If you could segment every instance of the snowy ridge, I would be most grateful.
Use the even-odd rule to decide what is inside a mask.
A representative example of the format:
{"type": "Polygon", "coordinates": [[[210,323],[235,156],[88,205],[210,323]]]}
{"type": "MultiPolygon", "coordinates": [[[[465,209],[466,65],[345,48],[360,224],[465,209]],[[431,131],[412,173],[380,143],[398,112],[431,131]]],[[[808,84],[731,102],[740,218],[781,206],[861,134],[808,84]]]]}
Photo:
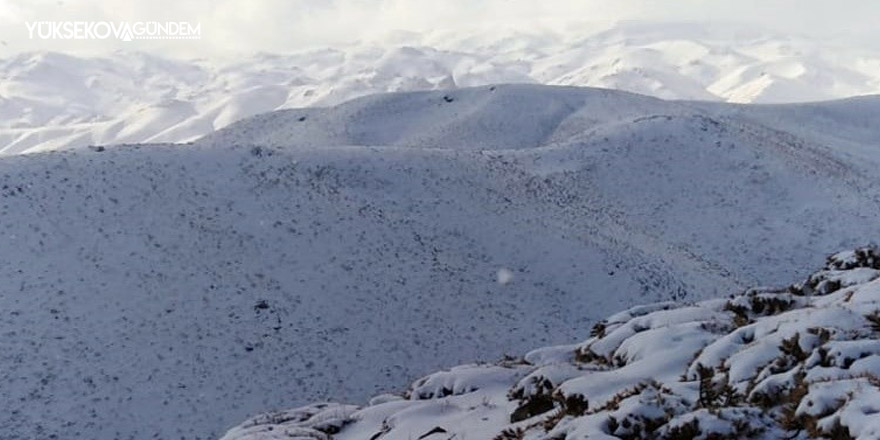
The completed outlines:
{"type": "Polygon", "coordinates": [[[748,103],[816,101],[880,93],[880,52],[833,42],[778,34],[750,27],[667,23],[626,22],[530,32],[503,31],[460,33],[398,34],[339,47],[282,54],[258,54],[229,62],[179,61],[141,53],[118,53],[105,57],[85,58],[53,53],[27,53],[0,60],[0,155],[122,143],[188,142],[245,117],[278,109],[335,105],[353,98],[376,93],[421,90],[445,90],[499,83],[528,83],[598,87],[624,90],[667,99],[688,99],[748,103]]]}
{"type": "Polygon", "coordinates": [[[222,440],[334,439],[427,439],[566,440],[583,439],[770,439],[845,438],[867,440],[880,437],[880,253],[874,246],[830,256],[824,269],[785,289],[753,289],[730,297],[687,304],[663,303],[632,308],[596,323],[590,338],[580,344],[544,348],[494,364],[465,365],[424,377],[401,394],[377,396],[365,407],[335,404],[320,404],[257,416],[230,430],[222,440]]]}

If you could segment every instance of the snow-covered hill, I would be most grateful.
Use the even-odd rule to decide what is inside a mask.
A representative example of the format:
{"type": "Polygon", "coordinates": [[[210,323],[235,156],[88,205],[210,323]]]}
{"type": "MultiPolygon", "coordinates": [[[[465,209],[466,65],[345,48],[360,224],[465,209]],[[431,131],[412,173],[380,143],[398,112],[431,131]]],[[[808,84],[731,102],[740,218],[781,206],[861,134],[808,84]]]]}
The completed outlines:
{"type": "Polygon", "coordinates": [[[793,439],[824,438],[869,440],[880,437],[880,250],[870,247],[832,255],[824,269],[785,289],[754,289],[726,298],[686,304],[670,302],[638,306],[599,321],[583,343],[535,349],[522,357],[509,357],[498,363],[464,365],[423,377],[401,394],[382,394],[363,406],[324,403],[257,416],[226,433],[223,440],[336,439],[443,439],[470,438],[505,440],[620,439],[793,439]]]}
{"type": "Polygon", "coordinates": [[[825,249],[854,246],[880,234],[876,139],[865,115],[879,104],[872,98],[820,104],[763,107],[677,102],[606,90],[520,85],[502,85],[457,90],[372,96],[331,108],[290,110],[250,118],[190,145],[145,145],[9,156],[0,159],[0,331],[4,336],[0,358],[0,424],[5,438],[208,438],[252,414],[326,399],[358,402],[440,368],[583,338],[593,323],[616,310],[650,301],[696,299],[725,294],[760,282],[778,284],[807,273],[825,249]]]}
{"type": "MultiPolygon", "coordinates": [[[[498,85],[444,92],[420,92],[379,95],[357,99],[332,108],[286,110],[252,117],[203,138],[198,145],[255,145],[302,150],[325,149],[333,145],[389,145],[404,151],[415,150],[473,152],[506,159],[533,176],[564,178],[566,191],[592,209],[590,214],[571,220],[601,231],[612,230],[614,246],[635,246],[672,265],[680,264],[715,269],[701,270],[700,279],[713,270],[738,268],[731,273],[741,287],[758,282],[784,282],[777,263],[757,266],[754,261],[768,258],[762,250],[741,242],[777,241],[782,233],[792,248],[776,255],[793,263],[808,250],[800,244],[821,241],[832,247],[843,244],[825,233],[841,212],[866,232],[874,231],[866,210],[877,210],[880,180],[873,171],[880,163],[877,141],[880,130],[868,121],[880,111],[880,98],[873,97],[824,103],[780,106],[752,106],[666,101],[639,95],[606,90],[522,85],[498,85]],[[651,250],[656,242],[667,244],[651,250]]],[[[710,283],[700,287],[723,292],[724,287],[710,283]]]]}
{"type": "Polygon", "coordinates": [[[100,58],[82,58],[54,53],[28,53],[0,60],[0,155],[100,144],[156,142],[186,142],[248,116],[277,109],[333,105],[358,96],[391,91],[450,89],[496,83],[532,83],[603,87],[630,91],[670,99],[692,99],[758,103],[821,100],[880,93],[880,52],[832,41],[782,35],[750,27],[688,24],[624,22],[612,25],[594,25],[533,32],[434,33],[424,34],[394,33],[384,38],[329,49],[283,54],[262,54],[225,62],[177,61],[146,54],[122,53],[100,58]]]}

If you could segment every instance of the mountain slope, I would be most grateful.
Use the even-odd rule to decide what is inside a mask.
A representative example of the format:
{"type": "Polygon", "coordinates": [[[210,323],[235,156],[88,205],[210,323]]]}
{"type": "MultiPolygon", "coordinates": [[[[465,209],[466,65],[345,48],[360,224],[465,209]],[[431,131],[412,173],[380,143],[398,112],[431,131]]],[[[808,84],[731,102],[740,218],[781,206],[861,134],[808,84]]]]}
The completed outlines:
{"type": "Polygon", "coordinates": [[[119,53],[97,58],[83,58],[54,53],[26,53],[0,60],[0,155],[122,143],[187,142],[248,116],[279,109],[334,105],[356,97],[383,92],[452,89],[498,83],[529,83],[599,87],[624,90],[669,99],[691,99],[746,103],[799,102],[880,93],[880,52],[835,41],[784,35],[745,26],[700,25],[692,23],[654,23],[624,22],[536,32],[494,31],[461,33],[398,34],[330,49],[304,51],[288,54],[257,54],[229,61],[181,61],[140,53],[119,53]]]}
{"type": "Polygon", "coordinates": [[[5,396],[0,418],[5,438],[207,438],[256,412],[326,399],[359,401],[445,366],[581,339],[586,328],[611,312],[644,302],[720,295],[760,282],[776,284],[807,273],[820,249],[848,246],[878,235],[877,177],[844,144],[830,143],[750,122],[747,108],[701,106],[603,90],[517,85],[368,97],[333,108],[293,110],[248,119],[191,145],[123,146],[5,157],[0,160],[0,213],[2,217],[0,331],[7,336],[0,357],[5,396]]]}
{"type": "Polygon", "coordinates": [[[732,297],[688,304],[662,303],[636,307],[609,317],[594,326],[590,338],[578,344],[543,348],[494,364],[464,365],[426,376],[399,395],[384,395],[373,398],[368,406],[320,404],[257,416],[230,430],[222,440],[323,439],[430,439],[477,438],[505,440],[546,439],[733,439],[744,438],[777,439],[835,438],[872,439],[880,435],[880,287],[880,252],[875,248],[864,248],[831,256],[825,268],[787,289],[752,289],[732,297]]]}
{"type": "MultiPolygon", "coordinates": [[[[840,216],[871,230],[868,212],[877,208],[880,191],[871,163],[880,157],[869,140],[852,145],[849,127],[841,116],[841,130],[826,130],[821,138],[808,128],[812,119],[820,126],[825,123],[825,108],[847,108],[848,101],[771,107],[674,102],[607,90],[520,85],[500,85],[443,92],[418,92],[364,97],[332,108],[287,110],[251,117],[199,140],[204,145],[259,145],[280,148],[310,149],[328,145],[394,145],[407,149],[477,150],[512,158],[529,173],[559,180],[590,209],[590,215],[575,215],[572,221],[586,223],[591,230],[610,231],[613,247],[628,244],[676,265],[675,260],[693,260],[689,255],[715,255],[728,261],[701,261],[707,272],[724,272],[724,277],[735,276],[742,287],[762,280],[781,283],[778,260],[765,267],[753,263],[765,255],[745,242],[776,242],[781,233],[792,247],[773,255],[789,259],[787,266],[808,250],[801,245],[819,240],[832,247],[841,243],[824,232],[840,216]],[[789,114],[801,114],[798,124],[785,122],[789,114]]],[[[880,111],[880,99],[864,100],[847,113],[863,110],[866,103],[880,111]]]]}
{"type": "Polygon", "coordinates": [[[293,154],[270,150],[148,146],[69,155],[30,156],[2,161],[4,234],[2,275],[6,283],[0,327],[10,336],[0,357],[9,405],[1,418],[5,438],[31,438],[47,433],[72,438],[204,437],[261,408],[332,396],[365,396],[429,369],[546,338],[547,328],[566,328],[574,335],[597,309],[621,307],[623,298],[575,298],[576,285],[616,285],[634,291],[650,279],[672,291],[677,283],[658,268],[633,268],[610,276],[612,263],[633,257],[580,240],[572,240],[566,227],[544,227],[541,210],[560,198],[548,184],[527,189],[526,177],[483,157],[363,150],[293,154]],[[495,282],[500,268],[513,269],[515,281],[505,286],[495,282]]]}

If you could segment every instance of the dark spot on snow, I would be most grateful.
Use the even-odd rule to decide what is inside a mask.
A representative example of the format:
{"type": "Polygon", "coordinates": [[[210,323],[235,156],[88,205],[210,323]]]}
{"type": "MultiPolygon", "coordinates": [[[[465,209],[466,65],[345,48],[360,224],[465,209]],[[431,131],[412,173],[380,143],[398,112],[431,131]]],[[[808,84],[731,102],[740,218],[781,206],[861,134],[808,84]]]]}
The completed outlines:
{"type": "Polygon", "coordinates": [[[448,95],[447,95],[443,97],[443,98],[445,102],[450,103],[454,101],[454,100],[455,99],[448,95]]]}
{"type": "Polygon", "coordinates": [[[259,300],[254,307],[255,311],[264,310],[271,308],[266,300],[259,300]]]}
{"type": "Polygon", "coordinates": [[[438,426],[436,427],[424,434],[417,438],[420,440],[424,439],[434,434],[438,434],[447,433],[448,431],[441,427],[438,426]]]}
{"type": "Polygon", "coordinates": [[[90,146],[89,149],[96,152],[104,152],[106,148],[103,146],[90,146]]]}
{"type": "Polygon", "coordinates": [[[299,123],[300,122],[303,122],[307,120],[307,117],[306,116],[302,116],[298,118],[299,123]]]}

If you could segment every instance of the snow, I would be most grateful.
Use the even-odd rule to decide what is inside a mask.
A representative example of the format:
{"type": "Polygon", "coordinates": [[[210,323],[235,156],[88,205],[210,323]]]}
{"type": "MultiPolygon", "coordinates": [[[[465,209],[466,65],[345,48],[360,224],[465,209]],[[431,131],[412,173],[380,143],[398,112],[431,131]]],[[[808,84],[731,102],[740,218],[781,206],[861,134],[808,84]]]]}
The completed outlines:
{"type": "Polygon", "coordinates": [[[509,269],[505,268],[500,268],[496,273],[496,280],[498,284],[502,285],[506,285],[510,283],[514,280],[514,276],[513,272],[509,269]]]}
{"type": "MultiPolygon", "coordinates": [[[[629,313],[630,322],[638,320],[645,330],[630,335],[619,346],[624,355],[610,359],[580,356],[615,334],[597,334],[580,345],[540,349],[521,361],[506,360],[495,366],[462,366],[417,380],[403,395],[406,399],[354,409],[339,430],[326,438],[344,440],[361,438],[431,438],[432,433],[442,433],[442,438],[598,439],[665,438],[722,439],[834,438],[875,439],[880,431],[880,363],[874,361],[869,369],[853,370],[848,366],[832,371],[825,366],[857,353],[864,360],[875,359],[880,342],[878,328],[869,329],[866,317],[880,308],[880,296],[869,303],[851,303],[846,295],[834,295],[842,286],[820,295],[826,302],[819,306],[796,300],[789,309],[766,312],[754,306],[743,313],[729,309],[718,315],[717,301],[699,302],[645,312],[645,308],[629,313]],[[745,312],[753,327],[775,327],[773,334],[795,334],[810,339],[798,347],[780,339],[758,338],[745,345],[729,335],[743,329],[736,317],[745,312]],[[740,390],[736,371],[755,370],[755,356],[742,354],[759,351],[760,364],[773,363],[776,373],[760,381],[751,380],[740,390]],[[474,384],[454,393],[421,393],[419,388],[439,377],[448,385],[458,380],[474,384]],[[707,344],[728,346],[722,365],[706,366],[700,356],[707,344]],[[567,358],[535,356],[561,350],[575,351],[575,356],[567,358]],[[669,320],[666,316],[680,309],[679,317],[691,316],[691,321],[669,320]],[[526,419],[516,416],[527,408],[533,408],[526,419]],[[842,309],[853,317],[840,319],[842,309]]],[[[838,254],[830,258],[825,270],[858,271],[864,269],[876,270],[880,265],[838,254]],[[842,260],[848,261],[849,269],[837,269],[842,260]]],[[[306,417],[276,422],[269,418],[258,425],[260,430],[296,429],[313,425],[314,419],[306,417]]],[[[269,438],[247,432],[256,425],[251,421],[229,431],[221,440],[253,440],[269,438]]],[[[755,289],[731,298],[732,302],[790,294],[779,290],[755,289]]],[[[880,256],[880,250],[870,247],[856,251],[875,259],[880,256]]],[[[789,290],[798,298],[806,293],[795,284],[789,290]]],[[[857,291],[871,286],[866,281],[851,286],[857,291]]]]}
{"type": "MultiPolygon", "coordinates": [[[[856,246],[879,234],[880,199],[870,142],[861,143],[845,128],[813,137],[807,127],[812,113],[821,122],[874,108],[876,100],[765,107],[671,101],[607,90],[522,85],[499,85],[464,89],[371,96],[333,107],[286,110],[246,119],[188,145],[133,145],[7,156],[0,159],[0,276],[4,281],[0,304],[0,376],[5,384],[0,421],[6,438],[213,438],[253,413],[339,399],[362,405],[378,394],[376,412],[401,403],[386,395],[430,372],[463,363],[479,365],[538,346],[568,345],[534,351],[526,358],[563,389],[600,390],[606,397],[656,375],[646,358],[665,343],[709,344],[727,330],[725,299],[681,309],[683,303],[805,277],[827,250],[856,246]],[[575,363],[575,352],[594,324],[616,311],[657,300],[606,319],[606,334],[591,345],[608,365],[575,363]],[[609,375],[608,383],[580,379],[580,369],[609,375]],[[498,268],[508,268],[516,277],[506,285],[497,283],[498,268]],[[613,375],[618,361],[630,376],[613,375]]],[[[409,410],[434,415],[454,426],[470,419],[470,407],[481,410],[478,438],[490,438],[518,405],[503,394],[532,371],[512,361],[500,367],[517,371],[508,377],[488,367],[434,378],[441,389],[478,391],[423,401],[409,410]]],[[[869,255],[855,253],[822,272],[823,288],[808,279],[792,307],[820,307],[845,301],[849,307],[872,307],[880,289],[869,255]]],[[[744,334],[706,352],[718,355],[705,365],[719,365],[746,345],[744,334]]],[[[678,377],[696,354],[681,352],[667,360],[661,378],[678,377]]],[[[416,438],[434,428],[406,420],[397,427],[416,438]]],[[[857,323],[854,312],[816,315],[817,325],[839,319],[857,323]]],[[[772,337],[774,327],[750,322],[752,338],[772,337]]],[[[798,332],[798,322],[771,321],[781,336],[798,332]]],[[[870,356],[856,366],[871,369],[870,356]]],[[[763,364],[762,351],[749,362],[763,364]]]]}
{"type": "Polygon", "coordinates": [[[421,379],[411,387],[410,394],[422,400],[470,393],[482,389],[494,386],[503,385],[519,378],[523,373],[515,368],[478,365],[467,365],[453,368],[449,371],[440,372],[421,379]]]}
{"type": "MultiPolygon", "coordinates": [[[[336,47],[283,54],[263,53],[227,61],[174,60],[155,55],[119,52],[104,57],[86,58],[54,53],[26,53],[0,60],[0,155],[83,147],[92,144],[187,142],[255,114],[281,109],[330,106],[373,93],[424,90],[446,90],[500,83],[530,83],[611,88],[669,99],[686,99],[746,103],[806,102],[880,93],[880,53],[869,47],[852,47],[830,41],[784,35],[747,26],[700,25],[693,23],[622,22],[555,30],[470,32],[395,35],[336,47]]],[[[821,134],[827,127],[813,120],[812,129],[821,134]]]]}

